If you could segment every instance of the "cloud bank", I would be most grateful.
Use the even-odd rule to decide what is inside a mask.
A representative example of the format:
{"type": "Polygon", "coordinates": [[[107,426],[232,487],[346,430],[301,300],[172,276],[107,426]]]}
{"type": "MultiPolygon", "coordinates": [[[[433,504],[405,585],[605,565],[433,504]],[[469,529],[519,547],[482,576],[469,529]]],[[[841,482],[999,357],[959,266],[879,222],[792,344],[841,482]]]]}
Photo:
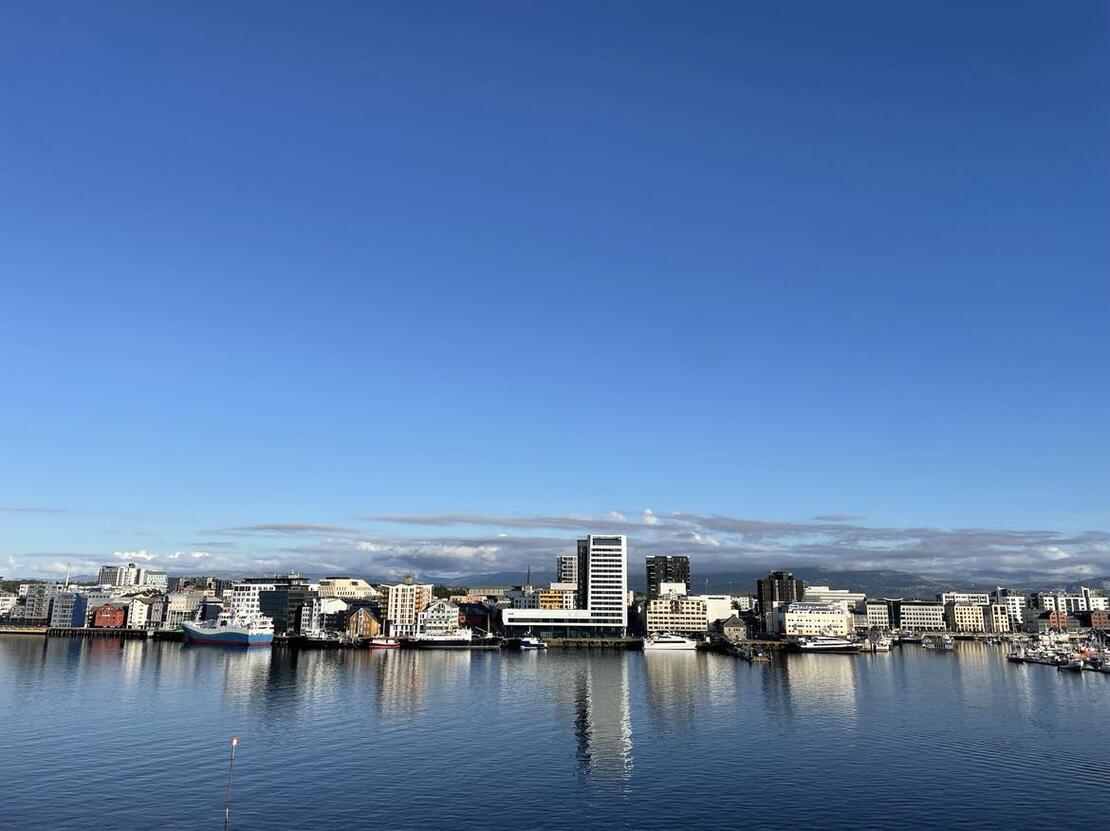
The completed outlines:
{"type": "MultiPolygon", "coordinates": [[[[117,551],[114,558],[142,562],[177,573],[195,572],[244,574],[288,571],[346,573],[388,578],[411,574],[441,577],[534,569],[550,572],[553,556],[573,551],[576,537],[589,533],[623,533],[629,535],[632,567],[647,554],[689,554],[699,574],[745,573],[768,568],[862,570],[890,569],[983,586],[999,583],[1040,581],[1049,586],[1110,575],[1110,533],[1099,531],[1068,533],[1054,530],[901,528],[862,524],[860,514],[822,514],[805,523],[682,512],[663,513],[647,509],[590,515],[492,515],[464,512],[424,514],[367,514],[351,525],[304,522],[266,522],[205,531],[205,549],[162,554],[152,551],[117,551]]],[[[68,555],[31,553],[9,557],[8,570],[35,568],[44,573],[56,573],[68,555]]],[[[83,566],[97,561],[86,553],[72,556],[83,566]]]]}

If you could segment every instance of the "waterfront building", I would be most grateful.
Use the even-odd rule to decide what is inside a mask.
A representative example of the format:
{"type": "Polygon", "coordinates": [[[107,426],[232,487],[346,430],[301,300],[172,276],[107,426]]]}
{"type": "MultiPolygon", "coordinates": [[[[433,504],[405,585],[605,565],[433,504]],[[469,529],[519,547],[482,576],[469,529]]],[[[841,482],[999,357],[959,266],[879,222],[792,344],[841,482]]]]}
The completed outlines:
{"type": "Polygon", "coordinates": [[[1003,633],[1013,631],[1009,610],[1006,605],[997,603],[992,603],[981,607],[984,621],[984,628],[987,633],[1003,633]]]}
{"type": "Polygon", "coordinates": [[[54,596],[50,614],[49,626],[55,628],[84,628],[87,624],[89,596],[83,592],[61,592],[54,596]]]}
{"type": "Polygon", "coordinates": [[[682,594],[689,595],[690,591],[690,571],[689,556],[680,556],[654,555],[646,558],[646,577],[647,595],[649,599],[663,596],[667,593],[663,588],[662,583],[681,583],[684,587],[682,594]]]}
{"type": "Polygon", "coordinates": [[[939,602],[920,600],[898,600],[889,602],[897,605],[897,613],[892,615],[894,627],[904,631],[923,632],[941,632],[946,630],[946,624],[945,605],[939,602]]]}
{"type": "Polygon", "coordinates": [[[0,617],[7,616],[15,606],[18,598],[14,592],[0,591],[0,617]]]}
{"type": "Polygon", "coordinates": [[[361,606],[354,609],[348,615],[345,628],[348,637],[356,639],[364,639],[376,637],[382,633],[381,622],[370,606],[361,606]]]}
{"type": "Polygon", "coordinates": [[[627,630],[627,541],[623,535],[591,535],[578,542],[578,562],[577,609],[503,609],[502,622],[508,634],[515,635],[531,633],[568,637],[622,637],[627,630]]]}
{"type": "Polygon", "coordinates": [[[867,596],[862,592],[856,592],[846,589],[833,589],[827,586],[814,586],[806,585],[804,595],[805,602],[822,603],[844,602],[846,610],[862,609],[867,596]]]}
{"type": "Polygon", "coordinates": [[[729,618],[719,621],[717,625],[722,635],[732,641],[739,641],[746,640],[748,636],[748,631],[747,624],[735,615],[729,616],[729,618]]]}
{"type": "Polygon", "coordinates": [[[979,593],[957,592],[945,592],[937,595],[937,599],[944,605],[951,603],[955,604],[980,606],[987,605],[990,601],[989,596],[985,593],[979,593]]]}
{"type": "Polygon", "coordinates": [[[260,616],[272,619],[275,635],[292,635],[297,633],[301,616],[301,608],[310,600],[310,588],[307,580],[294,573],[283,576],[250,578],[234,583],[230,590],[230,610],[237,615],[250,619],[260,616]]]}
{"type": "Polygon", "coordinates": [[[125,628],[128,610],[127,604],[115,603],[105,603],[98,607],[92,615],[92,628],[125,628]]]}
{"type": "Polygon", "coordinates": [[[1110,630],[1110,612],[1104,610],[1078,611],[1074,616],[1080,628],[1092,629],[1105,631],[1110,630]]]}
{"type": "Polygon", "coordinates": [[[708,628],[708,621],[705,601],[699,598],[686,597],[672,594],[664,597],[650,598],[646,601],[645,612],[645,628],[648,633],[670,632],[674,634],[691,635],[704,635],[708,628]]]}
{"type": "Polygon", "coordinates": [[[411,577],[406,577],[404,583],[382,587],[386,602],[385,619],[389,634],[397,636],[408,636],[416,633],[419,613],[425,610],[433,600],[433,586],[429,584],[416,584],[411,577]]]}
{"type": "Polygon", "coordinates": [[[158,614],[162,609],[162,604],[158,602],[158,609],[152,612],[155,602],[153,598],[143,597],[133,597],[128,604],[127,627],[133,629],[139,629],[146,628],[152,624],[156,627],[160,622],[158,614]]]}
{"type": "Polygon", "coordinates": [[[779,630],[785,636],[805,636],[828,635],[844,637],[848,635],[854,624],[851,614],[846,611],[843,602],[829,603],[811,603],[807,601],[798,601],[778,606],[779,630]]]}
{"type": "Polygon", "coordinates": [[[362,579],[342,576],[329,576],[320,580],[317,590],[320,597],[325,598],[332,597],[344,599],[373,600],[382,601],[383,593],[362,579]]]}
{"type": "Polygon", "coordinates": [[[757,580],[757,597],[765,631],[770,632],[775,630],[774,616],[776,604],[787,604],[803,600],[806,587],[804,581],[795,579],[792,572],[784,571],[770,571],[767,578],[757,580]]]}
{"type": "Polygon", "coordinates": [[[1019,590],[1001,587],[997,587],[991,594],[991,602],[1002,605],[1006,608],[1009,619],[1010,631],[1019,631],[1023,629],[1024,621],[1024,611],[1027,606],[1027,599],[1024,593],[1019,590]]]}
{"type": "Polygon", "coordinates": [[[890,624],[890,606],[886,600],[865,600],[864,607],[866,616],[865,620],[868,629],[880,629],[884,630],[892,628],[890,624]]]}
{"type": "MultiPolygon", "coordinates": [[[[167,626],[172,628],[185,621],[195,620],[197,612],[207,595],[201,592],[187,591],[170,592],[166,597],[166,607],[164,617],[164,621],[167,626]]],[[[257,596],[254,601],[257,605],[257,596]]]]}
{"type": "Polygon", "coordinates": [[[26,589],[21,584],[22,603],[16,603],[9,612],[9,618],[11,622],[29,626],[43,626],[48,624],[50,616],[51,605],[57,588],[52,584],[44,583],[27,584],[26,589]]]}
{"type": "Polygon", "coordinates": [[[1024,616],[1024,631],[1036,634],[1044,634],[1056,632],[1078,631],[1078,620],[1073,616],[1069,615],[1067,611],[1047,610],[1035,607],[1025,609],[1024,616]]]}
{"type": "Polygon", "coordinates": [[[986,631],[986,622],[983,610],[990,607],[986,604],[979,604],[948,602],[945,606],[945,622],[949,631],[960,633],[982,633],[986,631]]]}
{"type": "Polygon", "coordinates": [[[417,618],[416,633],[430,635],[444,635],[456,633],[460,627],[459,609],[455,604],[445,599],[439,599],[430,603],[425,609],[418,613],[417,618]]]}
{"type": "Polygon", "coordinates": [[[578,581],[578,573],[577,571],[578,559],[576,554],[556,556],[556,578],[555,582],[567,584],[572,584],[577,585],[578,581]]]}

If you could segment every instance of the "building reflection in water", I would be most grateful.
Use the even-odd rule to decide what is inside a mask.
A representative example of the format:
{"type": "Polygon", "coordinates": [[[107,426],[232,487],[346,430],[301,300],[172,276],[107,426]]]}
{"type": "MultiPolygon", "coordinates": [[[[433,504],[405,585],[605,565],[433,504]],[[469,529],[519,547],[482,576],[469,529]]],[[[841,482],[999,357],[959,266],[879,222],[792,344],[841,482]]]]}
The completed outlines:
{"type": "Polygon", "coordinates": [[[690,723],[696,718],[698,696],[704,691],[707,657],[694,651],[643,652],[642,659],[647,710],[653,719],[670,723],[690,723]]]}
{"type": "Polygon", "coordinates": [[[629,693],[628,665],[625,656],[591,656],[582,663],[574,681],[574,727],[579,773],[599,783],[607,780],[626,781],[632,769],[632,732],[629,693]]]}
{"type": "MultiPolygon", "coordinates": [[[[864,656],[830,654],[826,655],[777,653],[774,658],[777,671],[764,673],[763,677],[765,694],[768,700],[779,702],[773,710],[783,716],[835,715],[842,725],[854,723],[857,717],[858,694],[857,685],[859,672],[868,670],[860,665],[867,660],[864,656]]],[[[889,655],[869,657],[889,658],[889,655]]]]}

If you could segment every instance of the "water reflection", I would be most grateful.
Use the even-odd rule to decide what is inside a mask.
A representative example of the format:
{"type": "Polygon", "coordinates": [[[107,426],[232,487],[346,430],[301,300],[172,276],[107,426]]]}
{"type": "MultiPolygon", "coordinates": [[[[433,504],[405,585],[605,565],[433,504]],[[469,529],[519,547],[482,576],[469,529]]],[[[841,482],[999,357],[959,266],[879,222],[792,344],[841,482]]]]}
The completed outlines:
{"type": "Polygon", "coordinates": [[[586,658],[575,678],[574,689],[574,729],[579,773],[597,781],[612,780],[627,780],[632,770],[632,734],[627,661],[602,656],[586,658]]]}

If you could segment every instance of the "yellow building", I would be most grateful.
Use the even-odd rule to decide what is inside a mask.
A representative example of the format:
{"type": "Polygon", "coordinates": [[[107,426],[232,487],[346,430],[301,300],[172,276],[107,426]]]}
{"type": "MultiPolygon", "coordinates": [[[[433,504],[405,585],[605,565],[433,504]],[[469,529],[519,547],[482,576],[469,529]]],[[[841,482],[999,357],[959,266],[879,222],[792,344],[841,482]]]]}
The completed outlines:
{"type": "Polygon", "coordinates": [[[573,589],[541,589],[536,592],[538,599],[538,608],[543,609],[572,609],[576,608],[576,596],[577,592],[573,589]]]}
{"type": "Polygon", "coordinates": [[[672,595],[668,597],[655,598],[648,600],[645,611],[646,630],[650,633],[668,632],[675,634],[704,634],[708,628],[706,605],[704,600],[672,595]]]}
{"type": "Polygon", "coordinates": [[[368,607],[359,607],[348,616],[346,630],[349,637],[356,639],[364,639],[376,637],[382,633],[381,623],[368,607]]]}
{"type": "Polygon", "coordinates": [[[961,633],[981,633],[985,631],[984,606],[976,604],[950,603],[946,605],[946,623],[950,631],[961,633]]]}

